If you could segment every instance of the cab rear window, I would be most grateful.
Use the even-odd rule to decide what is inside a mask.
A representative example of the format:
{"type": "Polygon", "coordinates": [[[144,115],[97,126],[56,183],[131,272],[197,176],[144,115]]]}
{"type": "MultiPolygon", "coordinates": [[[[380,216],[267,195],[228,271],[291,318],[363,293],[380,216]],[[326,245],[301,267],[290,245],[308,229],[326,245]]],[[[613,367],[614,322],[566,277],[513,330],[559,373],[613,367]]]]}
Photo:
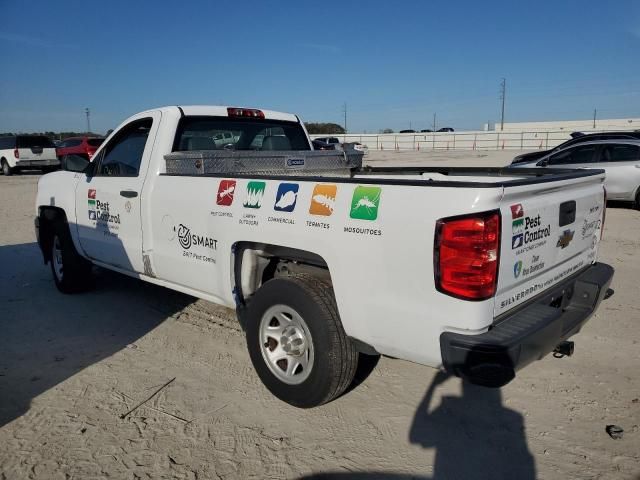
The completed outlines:
{"type": "Polygon", "coordinates": [[[310,150],[310,146],[301,124],[295,122],[218,117],[193,116],[183,118],[180,122],[172,151],[218,150],[310,150]]]}
{"type": "Polygon", "coordinates": [[[48,148],[55,148],[55,146],[51,140],[47,137],[43,136],[18,136],[17,141],[16,148],[31,148],[35,147],[48,148]]]}

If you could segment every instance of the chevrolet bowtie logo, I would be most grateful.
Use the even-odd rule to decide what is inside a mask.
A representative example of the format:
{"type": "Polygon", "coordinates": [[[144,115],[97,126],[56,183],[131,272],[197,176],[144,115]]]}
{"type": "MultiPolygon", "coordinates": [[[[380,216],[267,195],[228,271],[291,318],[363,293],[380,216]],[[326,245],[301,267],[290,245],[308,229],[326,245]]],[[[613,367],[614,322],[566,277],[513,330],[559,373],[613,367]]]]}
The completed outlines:
{"type": "Polygon", "coordinates": [[[570,243],[572,240],[574,236],[574,231],[570,230],[565,230],[559,238],[556,246],[561,248],[562,249],[566,248],[570,243]]]}

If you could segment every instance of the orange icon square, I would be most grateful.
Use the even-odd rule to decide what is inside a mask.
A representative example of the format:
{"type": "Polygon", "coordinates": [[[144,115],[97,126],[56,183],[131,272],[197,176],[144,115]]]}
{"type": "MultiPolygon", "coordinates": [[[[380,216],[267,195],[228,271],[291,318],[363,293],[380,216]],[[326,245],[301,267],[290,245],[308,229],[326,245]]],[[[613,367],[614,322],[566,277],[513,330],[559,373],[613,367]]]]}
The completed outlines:
{"type": "Polygon", "coordinates": [[[337,193],[337,185],[333,184],[316,184],[313,191],[309,212],[311,214],[316,215],[329,216],[333,213],[336,195],[337,193]]]}

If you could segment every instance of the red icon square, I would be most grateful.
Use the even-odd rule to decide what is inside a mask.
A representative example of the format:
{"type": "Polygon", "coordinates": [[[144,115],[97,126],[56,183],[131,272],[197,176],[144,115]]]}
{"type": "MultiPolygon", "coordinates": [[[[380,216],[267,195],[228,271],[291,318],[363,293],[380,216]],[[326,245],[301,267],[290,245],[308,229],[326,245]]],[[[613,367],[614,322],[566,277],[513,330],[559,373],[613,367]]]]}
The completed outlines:
{"type": "Polygon", "coordinates": [[[96,197],[96,190],[94,189],[89,189],[88,192],[88,198],[91,199],[95,199],[96,197]]]}
{"type": "Polygon", "coordinates": [[[222,180],[220,183],[217,195],[216,201],[217,205],[226,206],[230,206],[233,202],[236,185],[236,180],[222,180]]]}
{"type": "Polygon", "coordinates": [[[515,219],[523,217],[524,213],[524,212],[523,208],[521,204],[515,204],[517,205],[512,205],[510,206],[512,215],[512,219],[515,219]]]}

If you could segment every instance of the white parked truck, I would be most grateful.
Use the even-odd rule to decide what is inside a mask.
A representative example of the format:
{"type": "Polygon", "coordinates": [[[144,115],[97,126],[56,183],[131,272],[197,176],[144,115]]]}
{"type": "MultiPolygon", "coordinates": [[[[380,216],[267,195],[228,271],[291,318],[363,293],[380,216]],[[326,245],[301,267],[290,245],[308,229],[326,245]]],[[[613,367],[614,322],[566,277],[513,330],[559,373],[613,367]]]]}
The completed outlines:
{"type": "Polygon", "coordinates": [[[66,294],[84,289],[93,264],[236,309],[255,370],[268,389],[285,402],[301,407],[317,406],[338,397],[352,382],[360,356],[381,354],[447,370],[474,383],[497,387],[513,380],[516,370],[549,353],[572,354],[572,343],[566,340],[579,331],[603,299],[611,295],[612,267],[595,261],[605,214],[603,171],[478,168],[363,168],[359,152],[314,151],[301,121],[295,115],[255,109],[205,106],[172,106],[139,113],[123,122],[100,147],[90,163],[81,157],[69,157],[66,170],[46,175],[39,180],[36,208],[38,241],[58,288],[66,294]],[[215,137],[221,133],[234,140],[220,148],[215,137]]]}

